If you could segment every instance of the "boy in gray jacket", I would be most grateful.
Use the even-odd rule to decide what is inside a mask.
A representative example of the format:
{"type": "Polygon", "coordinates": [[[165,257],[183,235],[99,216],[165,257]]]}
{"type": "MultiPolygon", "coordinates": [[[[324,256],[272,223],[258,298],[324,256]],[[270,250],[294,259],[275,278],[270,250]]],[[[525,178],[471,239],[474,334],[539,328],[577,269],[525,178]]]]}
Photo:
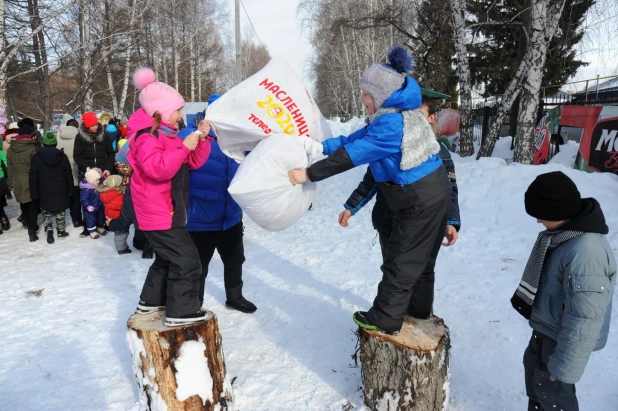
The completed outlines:
{"type": "Polygon", "coordinates": [[[605,236],[609,231],[599,204],[594,198],[582,199],[574,182],[560,171],[539,175],[525,193],[525,211],[548,229],[539,234],[517,290],[511,300],[513,307],[528,320],[533,332],[523,359],[525,371],[526,392],[529,398],[528,410],[543,411],[555,410],[572,411],[579,410],[575,387],[582,375],[592,351],[598,351],[605,346],[609,331],[612,301],[617,269],[615,256],[605,236]]]}

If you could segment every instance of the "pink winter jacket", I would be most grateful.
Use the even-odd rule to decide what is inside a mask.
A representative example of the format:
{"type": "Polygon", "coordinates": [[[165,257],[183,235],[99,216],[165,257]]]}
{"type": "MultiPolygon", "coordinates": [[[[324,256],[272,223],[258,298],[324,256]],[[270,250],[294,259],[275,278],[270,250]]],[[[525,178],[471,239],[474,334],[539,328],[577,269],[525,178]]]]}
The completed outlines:
{"type": "Polygon", "coordinates": [[[210,153],[210,144],[208,140],[201,141],[193,152],[183,145],[183,141],[174,134],[170,134],[159,128],[158,137],[150,134],[150,130],[155,120],[141,109],[131,116],[128,122],[128,135],[133,136],[144,129],[149,130],[136,137],[133,137],[128,156],[129,163],[133,169],[133,173],[131,177],[130,187],[137,222],[140,229],[146,231],[167,230],[171,228],[184,227],[187,221],[187,211],[189,187],[188,170],[200,168],[206,161],[210,153]]]}

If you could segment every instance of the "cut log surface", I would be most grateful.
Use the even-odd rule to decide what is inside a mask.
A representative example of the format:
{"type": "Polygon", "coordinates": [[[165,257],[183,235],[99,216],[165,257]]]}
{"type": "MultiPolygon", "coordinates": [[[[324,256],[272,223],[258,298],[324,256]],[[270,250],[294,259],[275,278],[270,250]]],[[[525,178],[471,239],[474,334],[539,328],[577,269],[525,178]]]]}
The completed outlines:
{"type": "Polygon", "coordinates": [[[127,325],[127,342],[131,352],[134,373],[138,387],[141,409],[150,410],[190,411],[197,410],[226,410],[232,405],[232,388],[227,378],[221,337],[216,316],[210,311],[206,321],[186,326],[168,327],[164,325],[164,314],[160,312],[148,314],[133,314],[129,319],[127,325]]]}
{"type": "Polygon", "coordinates": [[[449,390],[449,356],[450,340],[449,331],[441,318],[433,316],[426,320],[420,320],[410,317],[406,317],[400,333],[395,336],[359,328],[361,368],[365,404],[372,410],[380,411],[401,410],[430,411],[447,409],[449,390]]]}

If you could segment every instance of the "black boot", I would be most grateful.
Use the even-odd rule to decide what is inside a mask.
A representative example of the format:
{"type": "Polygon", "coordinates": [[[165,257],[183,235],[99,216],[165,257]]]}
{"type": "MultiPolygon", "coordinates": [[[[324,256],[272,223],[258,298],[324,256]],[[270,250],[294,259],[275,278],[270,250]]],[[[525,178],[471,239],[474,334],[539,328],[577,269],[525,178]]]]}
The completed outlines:
{"type": "Polygon", "coordinates": [[[36,234],[36,230],[30,229],[28,231],[29,237],[29,241],[32,242],[38,241],[39,238],[38,237],[36,234]]]}
{"type": "Polygon", "coordinates": [[[90,236],[90,233],[86,227],[84,227],[84,229],[81,234],[80,232],[79,238],[80,237],[81,238],[85,238],[90,236]]]}
{"type": "Polygon", "coordinates": [[[54,241],[53,230],[48,230],[47,233],[47,243],[49,244],[53,244],[55,240],[54,241]]]}
{"type": "Polygon", "coordinates": [[[142,258],[147,259],[155,258],[154,257],[154,251],[151,245],[148,241],[146,241],[142,254],[142,258]]]}
{"type": "Polygon", "coordinates": [[[227,299],[226,303],[226,307],[230,309],[234,309],[240,311],[244,313],[251,313],[256,312],[257,308],[254,304],[247,300],[243,297],[242,292],[243,284],[233,288],[226,288],[226,295],[227,299]]]}
{"type": "Polygon", "coordinates": [[[69,235],[70,234],[65,231],[57,231],[57,237],[60,239],[65,238],[69,236],[69,235]]]}
{"type": "Polygon", "coordinates": [[[0,224],[3,231],[6,231],[10,229],[10,223],[7,217],[4,217],[0,218],[0,224]]]}

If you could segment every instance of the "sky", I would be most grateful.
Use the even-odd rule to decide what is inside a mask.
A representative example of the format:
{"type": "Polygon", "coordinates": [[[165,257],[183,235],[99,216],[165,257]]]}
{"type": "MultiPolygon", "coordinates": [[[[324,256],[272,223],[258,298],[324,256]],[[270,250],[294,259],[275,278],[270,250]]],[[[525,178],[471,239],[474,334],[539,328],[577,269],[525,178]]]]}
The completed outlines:
{"type": "MultiPolygon", "coordinates": [[[[246,33],[251,28],[247,14],[250,18],[260,40],[268,49],[272,57],[282,57],[289,63],[302,78],[307,88],[314,89],[310,78],[309,61],[312,54],[312,49],[308,39],[308,31],[302,32],[300,19],[297,14],[298,0],[243,0],[247,15],[241,6],[241,33],[246,33]]],[[[231,16],[234,17],[234,1],[230,1],[231,16]]]]}
{"type": "MultiPolygon", "coordinates": [[[[301,77],[309,90],[314,90],[310,74],[309,63],[313,51],[308,39],[309,32],[301,29],[301,20],[297,14],[298,0],[243,0],[245,8],[262,43],[266,46],[273,57],[278,56],[284,58],[297,72],[301,77]]],[[[618,45],[615,39],[615,26],[618,19],[618,1],[614,4],[610,1],[602,0],[590,11],[586,25],[592,28],[579,46],[578,54],[581,60],[591,62],[588,66],[580,69],[571,81],[587,80],[596,78],[597,74],[601,77],[614,75],[618,75],[618,62],[616,58],[618,51],[618,45]]],[[[248,33],[251,28],[248,18],[241,6],[241,33],[248,33]]],[[[584,88],[586,83],[579,83],[564,88],[573,92],[584,88]]],[[[234,0],[229,0],[231,17],[234,17],[234,0]]]]}

